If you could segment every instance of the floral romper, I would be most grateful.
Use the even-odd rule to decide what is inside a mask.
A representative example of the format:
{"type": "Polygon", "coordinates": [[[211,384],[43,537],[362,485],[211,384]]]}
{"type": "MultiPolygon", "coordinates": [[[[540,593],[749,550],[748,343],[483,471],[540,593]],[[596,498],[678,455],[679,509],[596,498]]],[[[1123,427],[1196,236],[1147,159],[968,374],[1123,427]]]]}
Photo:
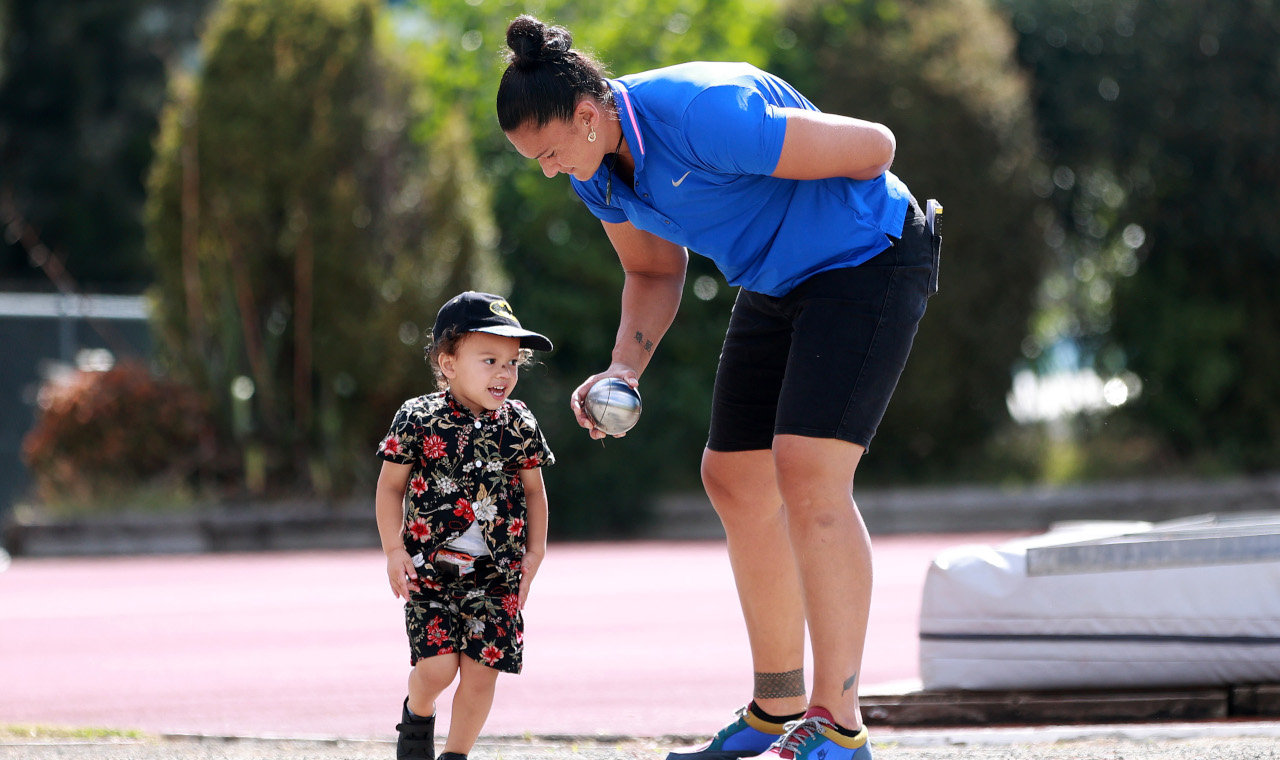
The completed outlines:
{"type": "Polygon", "coordinates": [[[412,665],[424,658],[456,652],[503,672],[520,673],[523,647],[523,620],[517,604],[525,549],[527,509],[520,471],[552,464],[555,459],[532,413],[521,401],[509,400],[498,409],[476,416],[446,391],[410,399],[402,405],[376,454],[385,461],[412,466],[406,492],[404,544],[411,557],[420,554],[425,561],[418,569],[420,592],[412,592],[405,606],[412,665]],[[474,521],[479,523],[490,556],[477,558],[474,571],[458,577],[435,558],[440,549],[467,531],[474,521]]]}

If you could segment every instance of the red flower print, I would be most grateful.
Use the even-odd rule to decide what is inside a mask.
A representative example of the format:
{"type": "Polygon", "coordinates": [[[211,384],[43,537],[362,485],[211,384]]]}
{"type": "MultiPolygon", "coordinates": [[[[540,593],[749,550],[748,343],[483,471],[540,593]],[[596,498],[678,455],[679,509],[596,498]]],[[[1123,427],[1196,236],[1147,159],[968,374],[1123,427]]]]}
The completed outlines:
{"type": "Polygon", "coordinates": [[[427,484],[426,480],[423,476],[419,475],[410,480],[409,488],[415,496],[421,496],[427,489],[427,484]]]}
{"type": "Polygon", "coordinates": [[[522,469],[531,469],[539,467],[541,464],[539,457],[535,455],[527,459],[522,462],[522,469]]]}
{"type": "Polygon", "coordinates": [[[429,645],[439,645],[444,643],[447,638],[444,631],[439,625],[441,618],[437,615],[429,624],[427,628],[427,640],[429,645]]]}
{"type": "Polygon", "coordinates": [[[491,667],[503,657],[503,653],[494,646],[495,645],[490,644],[481,651],[481,657],[491,667]]]}
{"type": "Polygon", "coordinates": [[[423,588],[436,591],[440,591],[444,588],[439,582],[432,578],[425,578],[420,576],[418,580],[419,585],[423,588]]]}
{"type": "Polygon", "coordinates": [[[425,518],[418,518],[408,526],[408,531],[416,541],[422,542],[430,538],[432,533],[430,525],[426,522],[425,518]]]}
{"type": "Polygon", "coordinates": [[[474,521],[475,519],[472,508],[468,500],[461,498],[456,501],[456,507],[453,511],[454,514],[465,518],[470,521],[474,521]]]}
{"type": "Polygon", "coordinates": [[[506,594],[502,600],[502,606],[505,612],[511,616],[515,616],[519,610],[518,597],[516,594],[506,594]]]}
{"type": "Polygon", "coordinates": [[[518,536],[523,534],[525,524],[525,520],[518,518],[512,518],[508,527],[508,533],[512,536],[518,536]]]}
{"type": "Polygon", "coordinates": [[[399,440],[395,435],[390,435],[380,444],[380,453],[385,453],[393,455],[397,455],[401,453],[401,445],[399,440]]]}
{"type": "Polygon", "coordinates": [[[432,459],[437,459],[443,457],[446,453],[446,445],[443,439],[437,435],[431,435],[423,441],[423,452],[425,457],[432,459]]]}

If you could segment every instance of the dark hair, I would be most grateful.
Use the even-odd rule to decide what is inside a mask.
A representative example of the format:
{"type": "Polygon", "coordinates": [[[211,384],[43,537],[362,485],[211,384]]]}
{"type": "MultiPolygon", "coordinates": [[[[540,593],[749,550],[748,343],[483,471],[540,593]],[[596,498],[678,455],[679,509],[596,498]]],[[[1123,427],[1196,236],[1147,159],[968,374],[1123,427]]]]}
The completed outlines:
{"type": "Polygon", "coordinates": [[[550,26],[529,15],[521,15],[509,23],[506,39],[509,50],[506,56],[508,65],[501,78],[497,95],[497,112],[500,128],[507,133],[532,121],[540,128],[554,120],[572,120],[575,107],[584,96],[590,96],[605,104],[612,103],[612,94],[605,80],[608,73],[604,66],[587,53],[572,48],[572,34],[562,26],[550,26]]]}
{"type": "MultiPolygon", "coordinates": [[[[424,349],[425,359],[431,368],[437,389],[442,391],[449,389],[449,384],[440,367],[439,358],[441,354],[456,354],[464,341],[471,333],[460,330],[456,325],[445,328],[439,340],[430,342],[424,349]]],[[[518,366],[525,367],[533,365],[533,350],[521,347],[518,352],[519,362],[518,366]]]]}

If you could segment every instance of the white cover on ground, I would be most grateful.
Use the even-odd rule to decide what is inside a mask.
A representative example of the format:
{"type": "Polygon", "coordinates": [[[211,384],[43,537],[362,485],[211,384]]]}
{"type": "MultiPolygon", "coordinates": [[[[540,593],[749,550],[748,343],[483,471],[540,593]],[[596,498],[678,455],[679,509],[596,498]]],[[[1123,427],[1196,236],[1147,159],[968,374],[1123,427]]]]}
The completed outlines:
{"type": "Polygon", "coordinates": [[[936,557],[925,580],[920,619],[920,668],[923,687],[928,690],[1016,690],[1214,685],[1280,682],[1280,559],[1123,570],[1027,575],[1027,550],[1139,534],[1156,527],[1149,523],[1102,522],[1068,525],[1045,534],[996,546],[970,545],[947,550],[936,557]]]}

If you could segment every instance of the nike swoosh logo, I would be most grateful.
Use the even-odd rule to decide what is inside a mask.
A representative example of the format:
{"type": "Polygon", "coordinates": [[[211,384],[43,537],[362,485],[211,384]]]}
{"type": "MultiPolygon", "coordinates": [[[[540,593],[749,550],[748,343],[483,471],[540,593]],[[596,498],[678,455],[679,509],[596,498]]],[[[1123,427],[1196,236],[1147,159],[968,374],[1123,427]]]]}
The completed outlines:
{"type": "Polygon", "coordinates": [[[687,171],[679,180],[671,180],[673,187],[679,187],[683,182],[691,173],[691,171],[687,171]]]}

